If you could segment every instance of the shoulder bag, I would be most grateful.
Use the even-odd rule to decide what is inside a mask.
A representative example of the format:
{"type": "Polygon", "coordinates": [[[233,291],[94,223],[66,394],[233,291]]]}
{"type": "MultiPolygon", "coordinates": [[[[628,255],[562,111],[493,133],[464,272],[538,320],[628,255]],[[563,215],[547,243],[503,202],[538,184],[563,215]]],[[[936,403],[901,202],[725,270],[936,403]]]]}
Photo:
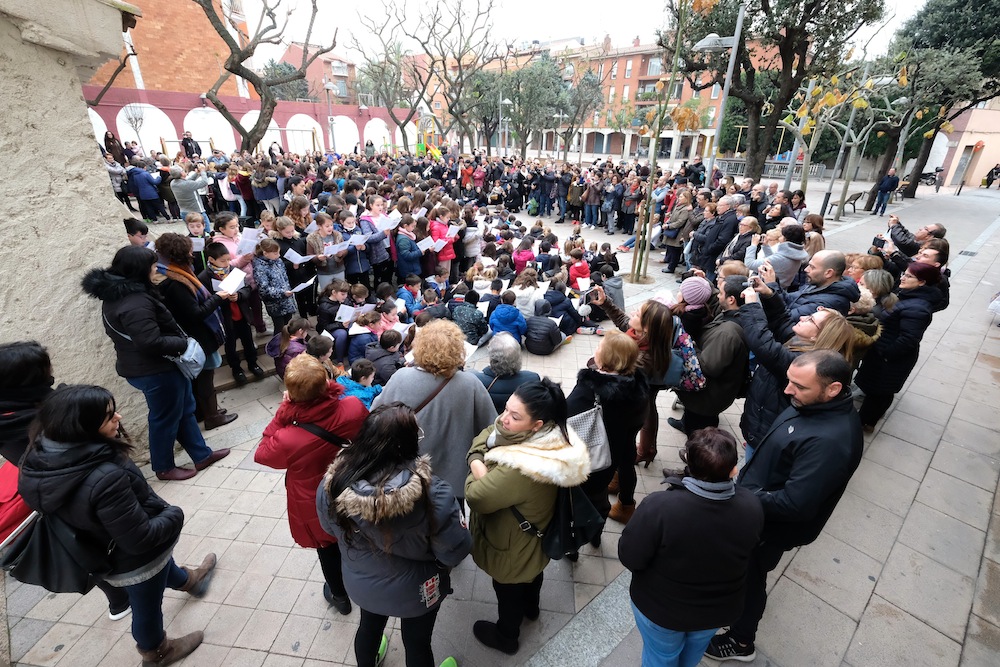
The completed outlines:
{"type": "Polygon", "coordinates": [[[351,441],[344,438],[313,423],[304,423],[293,420],[291,424],[305,430],[313,435],[322,439],[340,448],[346,447],[352,444],[351,441]]]}
{"type": "Polygon", "coordinates": [[[594,407],[584,412],[567,418],[567,427],[573,431],[587,446],[591,463],[591,473],[607,469],[611,464],[610,443],[603,417],[603,412],[598,395],[594,393],[594,407]]]}
{"type": "Polygon", "coordinates": [[[509,507],[523,532],[532,533],[541,540],[543,552],[552,560],[560,560],[566,555],[578,553],[579,549],[601,533],[605,521],[579,485],[574,487],[558,487],[553,517],[545,531],[541,531],[524,517],[515,506],[509,507]]]}
{"type": "MultiPolygon", "coordinates": [[[[190,380],[195,379],[205,367],[206,357],[204,350],[196,340],[188,335],[181,328],[181,333],[186,337],[187,346],[184,352],[176,356],[163,355],[165,358],[173,362],[184,376],[190,380]]],[[[117,330],[111,325],[106,316],[102,313],[105,324],[113,331],[126,340],[133,341],[131,337],[117,330]]]]}
{"type": "Polygon", "coordinates": [[[701,391],[706,386],[706,380],[697,357],[697,352],[689,336],[684,330],[679,318],[675,315],[673,318],[674,334],[671,347],[671,360],[669,368],[663,378],[663,384],[668,387],[690,392],[701,391]]]}

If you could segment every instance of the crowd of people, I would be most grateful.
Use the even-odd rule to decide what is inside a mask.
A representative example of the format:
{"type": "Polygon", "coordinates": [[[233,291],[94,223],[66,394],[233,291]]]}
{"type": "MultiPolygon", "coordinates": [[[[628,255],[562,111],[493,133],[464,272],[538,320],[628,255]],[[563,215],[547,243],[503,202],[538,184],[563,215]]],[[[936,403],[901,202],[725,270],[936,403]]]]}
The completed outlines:
{"type": "MultiPolygon", "coordinates": [[[[151,467],[160,480],[186,480],[230,453],[209,448],[201,432],[237,419],[217,405],[213,371],[226,362],[238,383],[265,375],[257,360],[258,335],[287,390],[253,457],[259,464],[286,471],[288,519],[294,542],[318,552],[326,601],[341,614],[362,609],[354,645],[359,666],[379,665],[385,655],[387,618],[400,616],[407,666],[435,665],[430,641],[440,605],[451,592],[450,570],[469,555],[493,579],[498,618],[475,622],[472,633],[482,644],[512,656],[518,651],[521,625],[537,618],[547,556],[538,534],[553,521],[558,490],[580,486],[602,518],[626,524],[618,549],[623,564],[633,572],[632,601],[646,665],[696,665],[702,656],[750,661],[766,600],[765,579],[785,551],[815,540],[860,461],[863,431],[873,431],[916,364],[921,338],[935,313],[948,305],[948,243],[940,223],[909,232],[895,215],[870,247],[848,254],[825,248],[822,217],[805,208],[805,195],[745,179],[738,184],[707,177],[699,159],[671,174],[634,164],[597,161],[585,168],[484,158],[398,159],[376,154],[328,160],[326,155],[220,155],[203,160],[193,139],[174,160],[159,158],[167,183],[189,231],[149,237],[149,226],[137,217],[125,220],[128,242],[105,268],[88,271],[82,289],[101,302],[102,324],[117,354],[116,371],[147,399],[151,467]],[[676,289],[626,309],[615,249],[583,238],[599,227],[632,233],[652,200],[650,244],[676,279],[676,289]],[[667,487],[636,506],[636,467],[657,457],[658,394],[672,388],[684,411],[670,426],[684,433],[683,470],[664,470],[667,487]],[[602,335],[571,393],[522,366],[522,351],[550,355],[578,335],[602,335]],[[594,471],[586,442],[567,424],[600,404],[611,465],[594,471]],[[742,397],[741,443],[720,428],[720,414],[742,397]],[[206,360],[190,379],[174,361],[194,346],[206,360]],[[486,345],[490,363],[481,373],[465,369],[470,350],[486,345]],[[552,224],[517,219],[522,210],[561,216],[552,224]],[[192,468],[175,464],[177,441],[191,457],[192,468]]],[[[37,342],[2,345],[3,456],[21,466],[20,491],[29,504],[115,545],[103,586],[113,617],[133,611],[133,634],[145,665],[168,665],[194,650],[202,633],[168,640],[156,611],[166,586],[203,595],[216,560],[210,553],[198,569],[179,568],[171,558],[184,514],[155,495],[128,459],[130,446],[109,392],[92,386],[53,390],[53,368],[37,342]],[[76,486],[57,490],[41,481],[73,470],[76,486]]],[[[127,183],[156,179],[140,155],[125,154],[127,183]]],[[[148,221],[172,203],[139,196],[148,221]]],[[[121,156],[108,145],[109,174],[121,156]]]]}

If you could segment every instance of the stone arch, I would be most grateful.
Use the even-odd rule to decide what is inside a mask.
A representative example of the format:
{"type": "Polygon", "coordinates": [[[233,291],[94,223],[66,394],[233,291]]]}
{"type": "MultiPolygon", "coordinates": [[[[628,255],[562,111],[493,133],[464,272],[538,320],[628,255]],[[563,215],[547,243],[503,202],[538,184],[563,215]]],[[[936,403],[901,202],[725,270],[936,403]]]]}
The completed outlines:
{"type": "Polygon", "coordinates": [[[237,149],[236,137],[233,127],[228,123],[219,111],[213,108],[201,107],[190,110],[185,116],[182,129],[191,131],[194,139],[202,145],[202,150],[208,152],[210,143],[216,149],[224,151],[228,155],[237,149]]]}
{"type": "Polygon", "coordinates": [[[344,154],[353,152],[355,147],[360,141],[360,132],[353,117],[342,115],[334,116],[333,127],[333,132],[334,136],[333,147],[336,152],[344,154]]]}
{"type": "Polygon", "coordinates": [[[364,142],[370,141],[374,144],[376,152],[381,152],[382,150],[391,151],[392,140],[392,136],[386,123],[382,118],[372,118],[365,124],[364,131],[364,142]]]}
{"type": "Polygon", "coordinates": [[[290,152],[297,153],[301,155],[308,151],[323,150],[325,131],[315,119],[304,114],[299,113],[291,116],[285,125],[286,129],[285,134],[288,144],[285,148],[290,152]],[[318,143],[314,147],[313,136],[318,143]]]}
{"type": "Polygon", "coordinates": [[[93,109],[88,107],[87,112],[94,134],[96,141],[103,147],[104,145],[104,136],[108,129],[106,124],[102,117],[93,109]]]}
{"type": "Polygon", "coordinates": [[[132,103],[121,108],[116,115],[115,123],[117,130],[117,135],[122,142],[136,140],[147,154],[153,150],[161,150],[161,140],[172,141],[177,141],[179,135],[174,124],[164,111],[153,105],[144,103],[132,103]],[[141,111],[143,119],[138,134],[131,127],[126,119],[127,110],[130,106],[141,111]]]}
{"type": "MultiPolygon", "coordinates": [[[[258,146],[249,148],[253,152],[259,149],[262,153],[267,151],[272,142],[277,142],[287,151],[287,146],[285,146],[276,122],[272,118],[265,133],[263,138],[258,146]]],[[[249,129],[255,124],[260,114],[259,110],[251,110],[242,116],[240,121],[243,127],[249,129]]]]}

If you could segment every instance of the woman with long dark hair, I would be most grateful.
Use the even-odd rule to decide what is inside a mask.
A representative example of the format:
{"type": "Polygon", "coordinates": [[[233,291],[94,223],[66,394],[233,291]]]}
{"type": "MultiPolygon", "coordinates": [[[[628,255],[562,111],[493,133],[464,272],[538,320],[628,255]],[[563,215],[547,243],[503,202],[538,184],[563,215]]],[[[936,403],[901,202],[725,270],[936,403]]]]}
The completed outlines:
{"type": "MultiPolygon", "coordinates": [[[[419,455],[420,432],[413,410],[399,402],[375,407],[352,444],[341,451],[322,480],[316,501],[322,527],[337,538],[343,562],[343,580],[348,594],[362,610],[354,644],[358,667],[375,667],[385,658],[388,642],[383,632],[389,617],[399,617],[407,667],[436,667],[430,642],[442,600],[451,589],[449,571],[467,557],[473,540],[463,524],[459,505],[449,484],[432,473],[429,457],[419,455]]],[[[454,658],[447,658],[441,667],[455,667],[454,658]]]]}
{"type": "Polygon", "coordinates": [[[38,512],[56,516],[94,544],[109,545],[107,555],[110,572],[103,577],[110,585],[126,589],[132,608],[132,633],[145,667],[172,664],[192,652],[204,639],[200,630],[176,639],[165,637],[162,609],[163,592],[167,587],[201,597],[206,593],[216,562],[215,554],[208,554],[197,569],[176,566],[172,554],[183,526],[183,511],[158,497],[129,457],[132,447],[123,437],[113,395],[101,386],[71,385],[54,390],[42,404],[31,432],[31,444],[22,461],[18,490],[26,502],[38,512]]]}

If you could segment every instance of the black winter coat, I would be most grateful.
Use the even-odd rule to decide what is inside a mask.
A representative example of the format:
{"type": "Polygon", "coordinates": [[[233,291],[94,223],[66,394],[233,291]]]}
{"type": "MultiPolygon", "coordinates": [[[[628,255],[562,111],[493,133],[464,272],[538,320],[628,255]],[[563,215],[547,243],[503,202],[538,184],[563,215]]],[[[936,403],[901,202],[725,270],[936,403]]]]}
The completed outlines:
{"type": "Polygon", "coordinates": [[[784,393],[787,383],[787,371],[792,362],[800,353],[790,350],[781,343],[791,337],[780,333],[788,319],[781,307],[780,299],[770,298],[769,302],[776,302],[780,310],[773,326],[768,326],[773,314],[766,315],[760,304],[748,303],[740,308],[740,316],[736,321],[742,326],[748,346],[758,364],[748,390],[740,423],[743,435],[749,446],[756,448],[764,438],[777,416],[790,406],[790,400],[784,393]]]}
{"type": "Polygon", "coordinates": [[[695,238],[698,243],[698,253],[693,259],[694,264],[706,271],[714,269],[716,260],[729,242],[736,235],[738,228],[738,217],[735,210],[729,210],[715,218],[710,225],[703,225],[695,234],[695,238]]]}
{"type": "Polygon", "coordinates": [[[916,364],[919,354],[919,345],[924,333],[931,322],[933,309],[941,293],[933,287],[926,285],[908,290],[900,290],[898,302],[893,309],[880,315],[883,327],[881,336],[867,352],[855,380],[858,386],[867,394],[879,395],[894,394],[901,390],[903,385],[916,364]]]}
{"type": "Polygon", "coordinates": [[[560,331],[568,335],[573,335],[579,327],[583,325],[583,318],[573,305],[572,300],[560,291],[550,290],[545,293],[543,298],[551,304],[551,317],[557,318],[562,317],[559,326],[560,331]]]}
{"type": "Polygon", "coordinates": [[[535,315],[527,319],[527,327],[524,338],[524,347],[530,353],[542,356],[550,355],[562,343],[563,337],[558,325],[551,319],[551,307],[548,302],[540,298],[535,305],[535,315]]]}
{"type": "MultiPolygon", "coordinates": [[[[793,321],[797,321],[801,316],[811,314],[817,311],[820,306],[839,312],[846,316],[850,309],[851,304],[860,298],[860,291],[858,285],[851,279],[847,277],[842,278],[824,287],[810,285],[795,292],[789,293],[775,289],[783,298],[790,317],[793,321]]],[[[772,283],[770,286],[774,289],[778,286],[772,283]]]]}
{"type": "Polygon", "coordinates": [[[72,444],[56,443],[42,437],[26,455],[20,469],[18,491],[29,506],[43,513],[53,513],[65,522],[90,536],[97,544],[108,544],[114,540],[114,547],[109,556],[112,574],[127,573],[153,562],[170,550],[179,537],[183,523],[183,512],[180,507],[172,506],[154,493],[136,466],[126,455],[115,452],[108,443],[72,444]]]}
{"type": "Polygon", "coordinates": [[[222,314],[215,315],[224,301],[209,288],[210,295],[203,303],[199,304],[197,297],[186,284],[167,277],[156,286],[165,304],[179,326],[190,336],[196,339],[203,349],[209,355],[218,350],[224,340],[218,340],[215,333],[206,323],[206,318],[219,316],[220,327],[222,314]]]}
{"type": "Polygon", "coordinates": [[[487,367],[482,371],[474,371],[474,373],[487,389],[491,399],[498,414],[505,410],[506,402],[517,388],[523,384],[540,380],[540,376],[532,371],[521,370],[512,375],[497,377],[492,368],[487,367]]]}
{"type": "Polygon", "coordinates": [[[82,284],[85,293],[101,300],[105,331],[113,342],[117,353],[116,372],[123,378],[142,377],[177,370],[176,366],[163,355],[175,356],[187,349],[187,341],[170,312],[150,287],[142,283],[125,280],[100,269],[93,269],[85,275],[82,284]],[[114,331],[111,327],[133,339],[127,340],[114,331]]]}
{"type": "Polygon", "coordinates": [[[863,451],[863,436],[860,419],[854,407],[850,390],[846,388],[840,396],[829,402],[800,407],[790,407],[780,414],[750,460],[739,473],[738,484],[756,494],[764,507],[765,523],[762,541],[772,543],[785,550],[814,541],[831,515],[861,459],[863,451]]]}

